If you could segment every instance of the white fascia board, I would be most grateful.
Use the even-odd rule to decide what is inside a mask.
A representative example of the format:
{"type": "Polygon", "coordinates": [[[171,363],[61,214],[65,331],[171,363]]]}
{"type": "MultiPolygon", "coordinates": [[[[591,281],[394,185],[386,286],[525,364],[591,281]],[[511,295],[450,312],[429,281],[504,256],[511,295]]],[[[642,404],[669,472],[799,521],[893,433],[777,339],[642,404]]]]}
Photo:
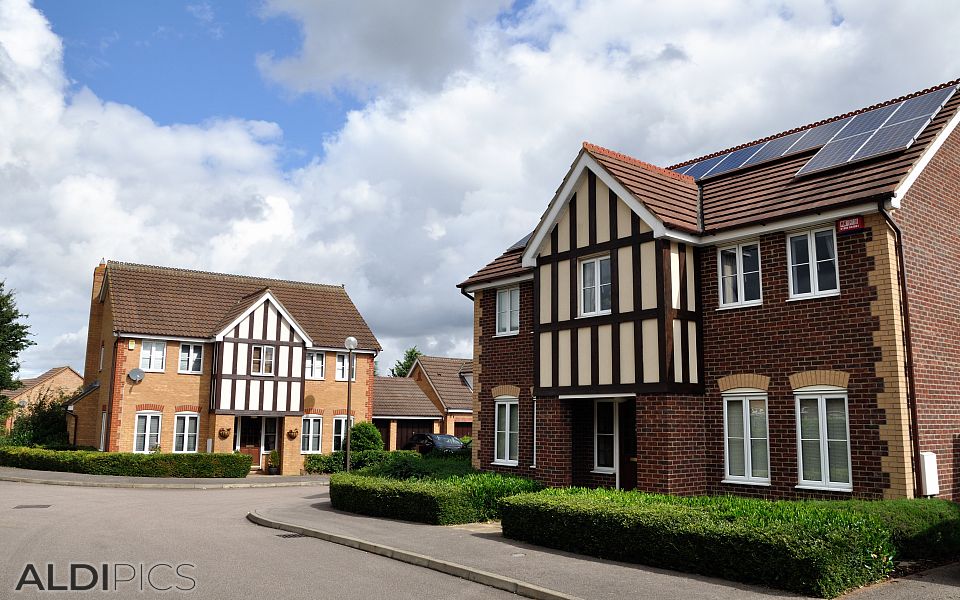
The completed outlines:
{"type": "Polygon", "coordinates": [[[503,287],[508,286],[512,284],[530,280],[534,277],[532,272],[527,274],[523,275],[485,282],[466,287],[464,291],[471,293],[479,290],[503,287]]]}
{"type": "MultiPolygon", "coordinates": [[[[345,354],[350,353],[347,349],[342,347],[340,348],[321,346],[307,346],[305,349],[306,352],[322,351],[329,352],[333,352],[345,354]]],[[[375,355],[378,353],[374,350],[364,349],[356,349],[352,351],[355,354],[371,354],[375,355]]]]}
{"type": "Polygon", "coordinates": [[[269,290],[264,292],[258,300],[254,302],[242,313],[237,317],[226,327],[215,336],[216,341],[222,341],[232,329],[249,316],[267,300],[270,300],[276,307],[279,314],[288,321],[297,334],[303,339],[306,346],[312,346],[313,343],[311,338],[280,302],[279,302],[269,290]]]}
{"type": "Polygon", "coordinates": [[[558,398],[562,400],[567,399],[593,399],[616,398],[622,398],[635,397],[639,394],[633,393],[614,393],[612,394],[566,394],[568,395],[561,394],[558,398]]]}
{"type": "Polygon", "coordinates": [[[749,226],[722,232],[717,234],[706,234],[699,237],[698,246],[709,246],[730,241],[749,238],[754,238],[762,234],[818,225],[852,215],[873,213],[878,211],[878,203],[863,203],[837,209],[823,211],[818,213],[805,215],[764,224],[749,226]]]}
{"type": "Polygon", "coordinates": [[[421,371],[440,402],[444,412],[448,411],[448,407],[432,382],[428,372],[424,366],[423,366],[418,357],[411,366],[406,377],[410,378],[415,368],[419,365],[421,371]]]}
{"type": "Polygon", "coordinates": [[[380,415],[374,414],[372,418],[375,419],[403,420],[435,420],[439,421],[443,418],[434,416],[430,417],[424,416],[394,416],[380,415]]]}
{"type": "Polygon", "coordinates": [[[563,208],[567,206],[569,198],[575,193],[575,186],[586,169],[590,169],[597,177],[635,212],[653,231],[655,238],[663,237],[667,230],[663,223],[601,166],[585,149],[568,172],[563,184],[550,204],[524,251],[521,264],[525,267],[535,267],[537,252],[551,229],[559,218],[563,208]]]}
{"type": "Polygon", "coordinates": [[[889,202],[891,209],[899,209],[903,198],[909,191],[916,180],[922,173],[926,167],[955,129],[960,123],[960,111],[958,111],[938,135],[926,150],[905,179],[899,184],[889,202]]]}
{"type": "Polygon", "coordinates": [[[176,341],[191,343],[210,343],[216,340],[213,338],[197,338],[178,336],[156,335],[141,333],[118,332],[114,335],[119,338],[129,338],[145,340],[176,341]]]}
{"type": "Polygon", "coordinates": [[[470,414],[473,412],[472,409],[448,409],[447,412],[450,413],[466,414],[470,414]]]}

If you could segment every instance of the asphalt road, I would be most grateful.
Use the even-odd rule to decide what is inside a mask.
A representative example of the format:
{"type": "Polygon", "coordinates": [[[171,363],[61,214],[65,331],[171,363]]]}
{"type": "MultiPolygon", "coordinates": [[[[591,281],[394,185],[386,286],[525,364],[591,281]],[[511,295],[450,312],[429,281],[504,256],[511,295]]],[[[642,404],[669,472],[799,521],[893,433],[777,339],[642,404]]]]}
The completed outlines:
{"type": "MultiPolygon", "coordinates": [[[[311,502],[323,488],[228,489],[224,490],[151,490],[66,487],[0,482],[0,599],[101,598],[174,598],[181,596],[209,599],[370,599],[439,598],[450,599],[513,598],[517,596],[429,570],[310,538],[285,538],[283,532],[256,526],[245,519],[246,512],[272,503],[311,502]],[[52,565],[54,586],[69,585],[71,563],[90,565],[99,572],[96,591],[50,593],[48,565],[52,565]],[[107,564],[108,591],[101,590],[103,564],[107,564]],[[19,593],[14,590],[26,571],[27,582],[19,593]],[[51,505],[46,508],[14,508],[26,505],[51,505]],[[32,581],[38,581],[46,588],[42,593],[32,581]],[[177,593],[177,587],[194,589],[177,593]],[[37,577],[26,565],[33,565],[37,577]],[[170,591],[156,591],[171,585],[170,591]]],[[[77,584],[81,586],[93,580],[86,567],[77,566],[77,584]]]]}

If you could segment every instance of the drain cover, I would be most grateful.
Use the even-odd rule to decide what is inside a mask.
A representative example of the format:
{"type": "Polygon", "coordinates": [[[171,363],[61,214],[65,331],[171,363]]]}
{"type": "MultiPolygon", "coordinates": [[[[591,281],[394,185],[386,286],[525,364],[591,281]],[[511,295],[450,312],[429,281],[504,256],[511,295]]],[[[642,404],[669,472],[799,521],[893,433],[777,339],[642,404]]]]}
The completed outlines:
{"type": "Polygon", "coordinates": [[[53,505],[43,505],[37,504],[39,505],[19,505],[12,507],[15,509],[42,509],[51,507],[53,505]]]}
{"type": "Polygon", "coordinates": [[[282,538],[288,539],[297,538],[301,538],[308,537],[304,535],[299,533],[288,533],[286,534],[277,534],[277,537],[282,538]]]}

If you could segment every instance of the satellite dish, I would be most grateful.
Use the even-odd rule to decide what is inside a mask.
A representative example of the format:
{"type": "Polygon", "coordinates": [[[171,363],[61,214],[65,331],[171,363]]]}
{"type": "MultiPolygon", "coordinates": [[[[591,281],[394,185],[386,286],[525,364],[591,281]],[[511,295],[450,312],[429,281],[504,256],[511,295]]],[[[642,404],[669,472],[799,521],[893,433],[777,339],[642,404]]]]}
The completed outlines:
{"type": "Polygon", "coordinates": [[[20,400],[18,404],[20,408],[25,408],[27,405],[27,401],[25,400],[20,400]]]}
{"type": "Polygon", "coordinates": [[[135,383],[139,382],[143,380],[145,376],[145,372],[139,368],[135,368],[129,371],[127,376],[135,383]]]}

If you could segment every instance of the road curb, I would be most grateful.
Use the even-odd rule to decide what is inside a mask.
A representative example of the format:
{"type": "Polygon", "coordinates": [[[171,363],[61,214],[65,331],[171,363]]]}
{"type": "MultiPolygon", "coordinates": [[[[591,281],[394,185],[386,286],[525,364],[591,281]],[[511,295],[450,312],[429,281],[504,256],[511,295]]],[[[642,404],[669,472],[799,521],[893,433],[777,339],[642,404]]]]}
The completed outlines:
{"type": "Polygon", "coordinates": [[[483,585],[537,600],[583,600],[578,597],[560,592],[494,573],[434,558],[421,554],[338,534],[334,534],[293,524],[267,518],[254,511],[247,514],[247,519],[255,524],[315,538],[386,557],[395,560],[426,568],[457,577],[483,585]]]}
{"type": "Polygon", "coordinates": [[[198,490],[217,489],[238,489],[324,486],[328,485],[328,481],[265,482],[257,483],[163,483],[94,481],[49,479],[4,475],[0,475],[0,481],[49,485],[80,487],[110,488],[153,489],[194,489],[198,490]]]}

